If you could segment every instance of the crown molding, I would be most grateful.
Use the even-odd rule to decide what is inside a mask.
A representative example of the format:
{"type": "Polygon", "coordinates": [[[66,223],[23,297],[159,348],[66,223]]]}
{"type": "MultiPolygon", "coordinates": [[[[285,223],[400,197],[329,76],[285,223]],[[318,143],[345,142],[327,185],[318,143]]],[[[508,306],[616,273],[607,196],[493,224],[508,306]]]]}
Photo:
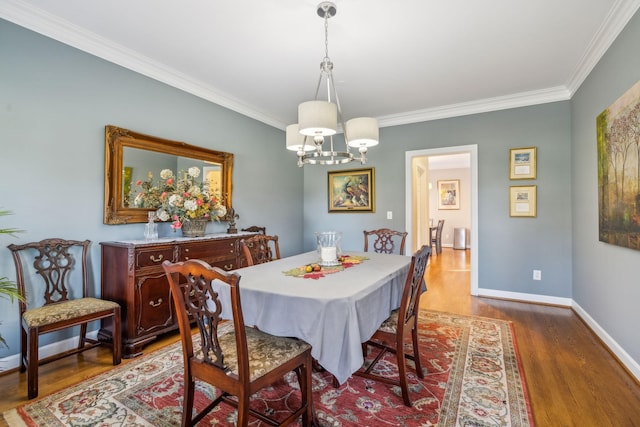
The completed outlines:
{"type": "Polygon", "coordinates": [[[284,129],[284,124],[280,121],[269,115],[252,108],[233,96],[216,89],[134,51],[83,29],[44,11],[21,2],[13,0],[0,0],[0,17],[35,32],[108,61],[206,100],[264,123],[271,126],[284,129]]]}
{"type": "Polygon", "coordinates": [[[378,118],[380,127],[394,126],[441,119],[468,115],[528,106],[546,103],[561,101],[570,99],[570,92],[565,86],[551,88],[508,95],[500,97],[488,98],[462,103],[403,113],[384,116],[378,118]]]}
{"type": "Polygon", "coordinates": [[[576,69],[566,85],[572,97],[573,96],[618,36],[640,7],[640,0],[617,0],[587,48],[576,69]]]}
{"type": "MultiPolygon", "coordinates": [[[[35,7],[16,0],[0,0],[0,17],[28,29],[176,88],[271,126],[284,130],[287,124],[264,112],[256,109],[234,97],[140,54],[83,29],[35,7]]],[[[617,0],[597,33],[586,50],[575,71],[569,79],[567,85],[497,97],[378,117],[380,127],[394,126],[521,107],[566,100],[570,99],[587,77],[629,21],[640,7],[640,0],[617,0]]]]}

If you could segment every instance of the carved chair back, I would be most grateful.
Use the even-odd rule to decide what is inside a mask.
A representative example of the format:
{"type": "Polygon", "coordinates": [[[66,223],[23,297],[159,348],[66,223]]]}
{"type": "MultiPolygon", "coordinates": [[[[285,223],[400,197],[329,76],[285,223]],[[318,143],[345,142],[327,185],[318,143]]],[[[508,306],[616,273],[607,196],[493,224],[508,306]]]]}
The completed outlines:
{"type": "Polygon", "coordinates": [[[239,241],[248,266],[269,262],[281,258],[279,247],[278,239],[277,235],[272,236],[259,234],[239,241]]]}
{"type": "Polygon", "coordinates": [[[390,254],[397,253],[401,255],[405,255],[405,243],[408,233],[389,229],[387,228],[383,228],[379,229],[369,231],[364,230],[364,251],[369,252],[369,241],[373,239],[373,250],[378,253],[385,253],[390,254]],[[398,248],[396,253],[396,244],[398,248]]]}
{"type": "Polygon", "coordinates": [[[18,291],[25,298],[24,302],[20,302],[20,311],[23,315],[27,308],[47,305],[88,296],[88,271],[87,266],[88,250],[91,243],[89,240],[79,241],[53,238],[21,245],[10,245],[16,268],[18,291]],[[78,276],[80,286],[71,286],[78,276]],[[30,277],[31,272],[43,279],[38,281],[35,277],[30,277]]]}

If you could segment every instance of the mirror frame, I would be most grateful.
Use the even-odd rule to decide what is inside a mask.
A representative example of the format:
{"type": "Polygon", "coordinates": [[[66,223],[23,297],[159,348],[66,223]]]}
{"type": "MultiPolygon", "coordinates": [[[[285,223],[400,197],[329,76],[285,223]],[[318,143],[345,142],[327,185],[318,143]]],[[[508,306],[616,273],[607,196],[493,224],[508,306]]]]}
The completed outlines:
{"type": "Polygon", "coordinates": [[[232,208],[232,183],[233,153],[211,150],[195,146],[182,142],[169,140],[143,134],[111,125],[106,125],[105,130],[104,194],[104,211],[103,224],[146,223],[148,212],[154,209],[124,207],[122,194],[123,182],[123,148],[127,147],[196,159],[221,164],[222,168],[222,187],[223,203],[226,207],[228,212],[227,217],[220,220],[227,220],[232,208]]]}

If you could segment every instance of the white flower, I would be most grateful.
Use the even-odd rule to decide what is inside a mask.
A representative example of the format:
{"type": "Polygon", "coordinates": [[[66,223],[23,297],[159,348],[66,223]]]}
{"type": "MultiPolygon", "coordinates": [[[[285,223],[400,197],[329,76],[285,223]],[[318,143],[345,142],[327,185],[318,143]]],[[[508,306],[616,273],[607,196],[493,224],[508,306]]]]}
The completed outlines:
{"type": "Polygon", "coordinates": [[[176,206],[176,207],[181,205],[183,200],[182,196],[175,194],[174,194],[170,196],[168,202],[170,206],[176,206]]]}
{"type": "Polygon", "coordinates": [[[189,188],[188,192],[191,196],[196,197],[197,197],[202,193],[201,189],[197,186],[193,186],[189,188]]]}
{"type": "Polygon", "coordinates": [[[163,209],[159,209],[156,214],[159,220],[162,221],[166,221],[170,219],[171,217],[169,213],[165,210],[163,209]]]}
{"type": "Polygon", "coordinates": [[[198,207],[198,206],[195,200],[186,200],[184,203],[184,208],[188,211],[196,211],[198,207]]]}
{"type": "Polygon", "coordinates": [[[160,173],[160,177],[165,180],[173,177],[173,173],[171,169],[163,169],[160,173]]]}
{"type": "Polygon", "coordinates": [[[215,215],[218,217],[222,217],[226,215],[227,211],[225,206],[221,204],[215,212],[215,215]]]}
{"type": "Polygon", "coordinates": [[[200,175],[200,169],[197,167],[190,167],[188,170],[188,174],[193,177],[196,178],[200,175]]]}

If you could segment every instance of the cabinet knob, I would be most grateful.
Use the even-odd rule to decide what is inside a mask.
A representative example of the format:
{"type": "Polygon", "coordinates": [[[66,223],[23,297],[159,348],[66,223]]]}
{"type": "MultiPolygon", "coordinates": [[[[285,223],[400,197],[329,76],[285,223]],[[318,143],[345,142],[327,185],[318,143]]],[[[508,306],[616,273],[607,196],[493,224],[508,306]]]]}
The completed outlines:
{"type": "Polygon", "coordinates": [[[153,307],[157,307],[161,305],[163,301],[162,297],[161,299],[160,297],[155,304],[153,301],[149,301],[149,305],[153,307]]]}

